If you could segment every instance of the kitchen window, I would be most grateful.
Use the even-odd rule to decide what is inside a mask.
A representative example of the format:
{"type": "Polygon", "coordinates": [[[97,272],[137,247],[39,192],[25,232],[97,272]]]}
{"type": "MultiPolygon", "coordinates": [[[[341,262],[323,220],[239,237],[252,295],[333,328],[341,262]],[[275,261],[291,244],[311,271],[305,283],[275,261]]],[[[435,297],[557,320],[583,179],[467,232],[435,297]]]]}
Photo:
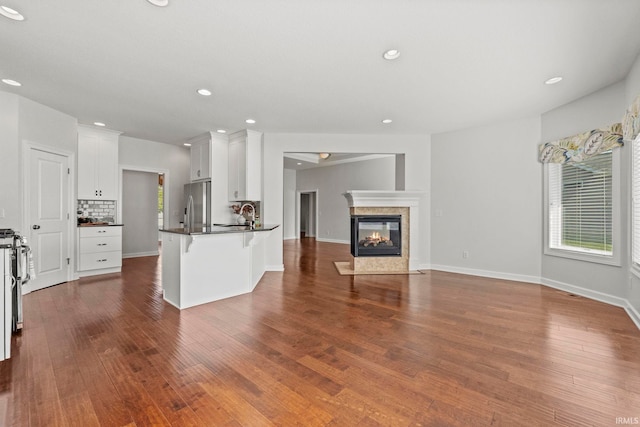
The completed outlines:
{"type": "Polygon", "coordinates": [[[619,179],[619,150],[609,150],[581,162],[553,163],[545,164],[545,254],[607,264],[620,265],[619,248],[615,247],[619,240],[619,206],[620,202],[619,179]]]}

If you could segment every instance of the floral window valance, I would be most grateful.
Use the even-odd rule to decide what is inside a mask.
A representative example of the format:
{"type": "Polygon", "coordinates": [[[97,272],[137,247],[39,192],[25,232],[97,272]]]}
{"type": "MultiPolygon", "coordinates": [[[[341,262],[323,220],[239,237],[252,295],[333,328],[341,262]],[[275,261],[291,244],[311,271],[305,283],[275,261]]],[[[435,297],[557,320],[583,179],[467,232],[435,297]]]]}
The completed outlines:
{"type": "Polygon", "coordinates": [[[581,162],[596,155],[612,149],[623,146],[622,123],[617,123],[607,128],[591,130],[574,136],[546,143],[539,146],[539,160],[543,163],[556,163],[581,162]]]}
{"type": "Polygon", "coordinates": [[[623,136],[625,141],[633,141],[637,137],[640,132],[640,96],[638,96],[627,110],[623,119],[622,125],[623,131],[623,136]]]}

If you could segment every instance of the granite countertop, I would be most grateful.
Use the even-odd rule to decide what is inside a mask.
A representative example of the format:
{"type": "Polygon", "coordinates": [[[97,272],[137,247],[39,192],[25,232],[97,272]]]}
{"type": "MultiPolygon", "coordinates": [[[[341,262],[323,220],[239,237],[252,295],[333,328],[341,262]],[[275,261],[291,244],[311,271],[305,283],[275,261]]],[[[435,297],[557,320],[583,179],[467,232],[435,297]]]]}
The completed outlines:
{"type": "Polygon", "coordinates": [[[214,225],[213,226],[193,228],[176,228],[160,229],[160,231],[177,234],[188,235],[200,235],[221,234],[238,233],[257,232],[270,231],[280,226],[279,225],[265,224],[251,228],[245,225],[214,225]]]}
{"type": "Polygon", "coordinates": [[[118,226],[122,226],[125,224],[109,223],[101,223],[97,222],[99,223],[80,223],[76,225],[79,227],[101,227],[118,226]]]}

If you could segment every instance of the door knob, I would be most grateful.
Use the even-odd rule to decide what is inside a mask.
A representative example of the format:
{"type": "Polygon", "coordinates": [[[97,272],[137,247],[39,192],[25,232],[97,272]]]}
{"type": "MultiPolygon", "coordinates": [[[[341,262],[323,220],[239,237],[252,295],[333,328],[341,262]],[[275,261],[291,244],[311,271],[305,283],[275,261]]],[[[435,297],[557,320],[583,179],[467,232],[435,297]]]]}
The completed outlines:
{"type": "Polygon", "coordinates": [[[33,224],[32,229],[36,230],[40,229],[40,226],[38,225],[34,225],[33,224]]]}

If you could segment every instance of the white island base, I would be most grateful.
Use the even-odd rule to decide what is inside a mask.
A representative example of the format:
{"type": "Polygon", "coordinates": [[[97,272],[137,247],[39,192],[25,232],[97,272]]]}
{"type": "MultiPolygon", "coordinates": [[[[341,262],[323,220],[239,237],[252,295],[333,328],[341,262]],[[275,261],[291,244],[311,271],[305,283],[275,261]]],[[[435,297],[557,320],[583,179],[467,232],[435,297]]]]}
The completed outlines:
{"type": "Polygon", "coordinates": [[[180,234],[162,231],[162,283],[164,300],[178,308],[182,309],[251,292],[257,284],[265,271],[265,251],[264,238],[270,232],[256,232],[209,234],[180,234]]]}

